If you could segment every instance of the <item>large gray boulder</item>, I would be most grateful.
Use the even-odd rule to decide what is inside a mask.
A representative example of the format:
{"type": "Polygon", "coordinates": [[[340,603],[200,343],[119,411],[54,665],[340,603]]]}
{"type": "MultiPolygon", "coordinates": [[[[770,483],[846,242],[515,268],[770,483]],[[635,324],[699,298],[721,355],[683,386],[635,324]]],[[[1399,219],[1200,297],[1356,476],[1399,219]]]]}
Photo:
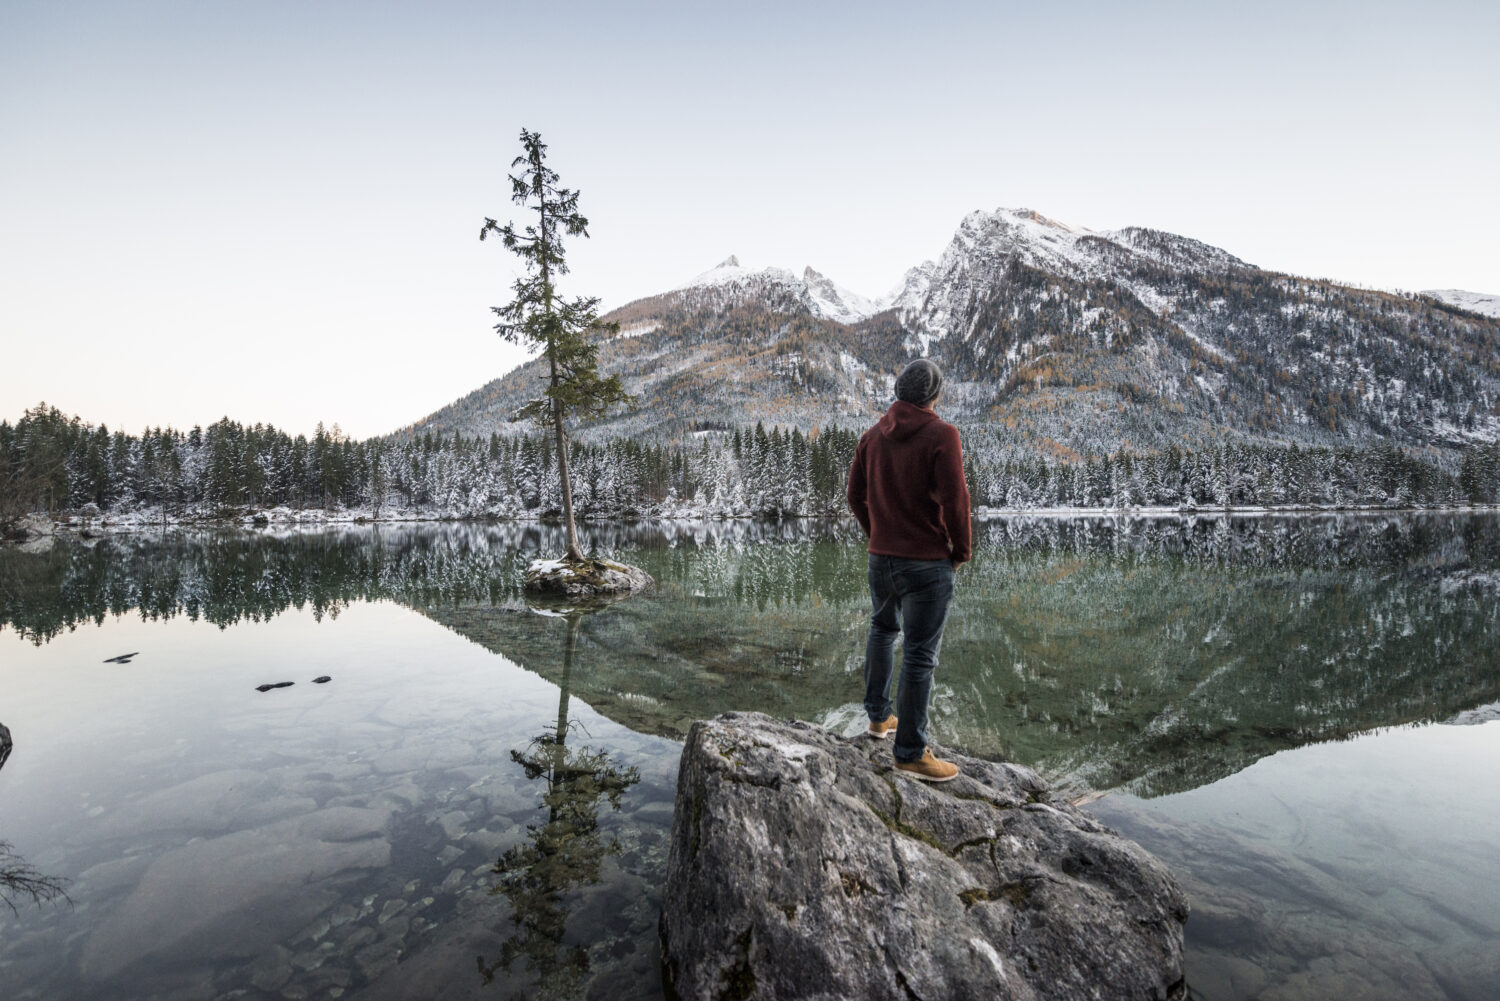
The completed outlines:
{"type": "Polygon", "coordinates": [[[1159,861],[1066,802],[1052,802],[1044,782],[1028,768],[947,754],[962,767],[958,779],[933,786],[893,770],[889,742],[869,738],[843,739],[807,722],[778,721],[759,713],[727,713],[691,727],[682,756],[661,921],[664,973],[669,995],[688,1001],[746,1001],[750,999],[1048,999],[1176,999],[1185,997],[1182,944],[1187,899],[1159,861]]]}

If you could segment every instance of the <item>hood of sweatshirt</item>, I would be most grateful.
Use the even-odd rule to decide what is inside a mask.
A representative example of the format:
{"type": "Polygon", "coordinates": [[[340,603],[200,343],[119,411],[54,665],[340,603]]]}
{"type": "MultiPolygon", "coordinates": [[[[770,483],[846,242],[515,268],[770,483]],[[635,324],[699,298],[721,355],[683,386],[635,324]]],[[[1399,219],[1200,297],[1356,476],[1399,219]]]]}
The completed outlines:
{"type": "Polygon", "coordinates": [[[933,411],[898,399],[876,425],[877,429],[884,435],[894,441],[904,441],[912,437],[928,424],[939,419],[933,411]]]}

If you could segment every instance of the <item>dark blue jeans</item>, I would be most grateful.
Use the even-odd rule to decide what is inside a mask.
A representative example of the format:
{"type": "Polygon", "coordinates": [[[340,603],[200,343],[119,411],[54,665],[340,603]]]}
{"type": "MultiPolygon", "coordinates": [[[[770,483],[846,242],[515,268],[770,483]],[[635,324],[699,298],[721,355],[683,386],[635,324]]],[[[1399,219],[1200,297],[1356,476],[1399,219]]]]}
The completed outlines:
{"type": "Polygon", "coordinates": [[[889,692],[893,669],[893,646],[898,633],[903,635],[902,667],[895,710],[899,719],[893,752],[897,761],[915,761],[921,757],[927,745],[928,706],[933,672],[937,666],[943,630],[954,591],[955,570],[949,560],[928,561],[869,554],[869,582],[873,606],[865,660],[866,691],[864,705],[870,721],[885,721],[893,711],[889,692]]]}

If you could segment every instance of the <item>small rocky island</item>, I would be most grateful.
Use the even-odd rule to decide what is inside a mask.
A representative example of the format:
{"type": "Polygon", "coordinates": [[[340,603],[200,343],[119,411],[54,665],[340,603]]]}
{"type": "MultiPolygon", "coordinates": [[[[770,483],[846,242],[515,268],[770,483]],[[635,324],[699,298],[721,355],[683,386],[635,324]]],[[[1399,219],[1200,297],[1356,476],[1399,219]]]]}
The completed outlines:
{"type": "Polygon", "coordinates": [[[524,588],[528,593],[570,599],[584,599],[625,595],[646,589],[655,583],[652,577],[640,568],[597,557],[573,560],[565,559],[535,559],[530,562],[524,575],[524,588]]]}
{"type": "Polygon", "coordinates": [[[1045,782],[1028,768],[943,753],[962,767],[958,779],[936,787],[893,771],[888,743],[863,737],[847,740],[804,721],[778,721],[759,713],[728,713],[694,725],[684,743],[660,928],[667,995],[686,1001],[728,1001],[847,998],[938,1001],[949,998],[1178,1000],[1186,996],[1183,963],[1184,894],[1166,868],[1148,853],[1065,802],[1051,800],[1045,782]]]}

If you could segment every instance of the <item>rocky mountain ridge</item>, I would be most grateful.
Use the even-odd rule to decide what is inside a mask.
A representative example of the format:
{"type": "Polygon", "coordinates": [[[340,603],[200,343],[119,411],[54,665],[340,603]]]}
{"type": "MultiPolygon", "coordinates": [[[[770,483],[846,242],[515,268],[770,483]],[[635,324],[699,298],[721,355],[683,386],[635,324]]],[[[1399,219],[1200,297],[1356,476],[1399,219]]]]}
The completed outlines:
{"type": "Polygon", "coordinates": [[[816,317],[846,324],[855,323],[889,307],[883,300],[872,300],[844,288],[809,266],[805,268],[800,278],[788,270],[776,267],[753,270],[742,265],[737,256],[731,255],[712,269],[699,275],[675,289],[689,308],[722,311],[742,305],[761,305],[774,311],[804,309],[816,317]]]}
{"type": "MultiPolygon", "coordinates": [[[[1098,233],[1027,210],[1003,209],[966,215],[943,254],[908,271],[891,295],[875,300],[853,293],[813,270],[749,269],[734,257],[673,290],[628,304],[609,314],[629,336],[602,345],[601,368],[621,375],[641,405],[577,432],[590,441],[644,435],[664,440],[757,422],[799,428],[867,423],[889,403],[893,373],[914,354],[929,354],[949,376],[942,413],[966,430],[975,446],[1012,453],[1076,457],[1178,446],[1204,447],[1229,436],[1267,443],[1333,445],[1383,440],[1441,453],[1500,436],[1500,319],[1478,311],[1486,297],[1385,293],[1268,271],[1192,238],[1140,227],[1098,233]]],[[[507,418],[535,391],[531,362],[400,432],[517,433],[507,418]]]]}
{"type": "Polygon", "coordinates": [[[1430,296],[1449,305],[1487,316],[1500,317],[1500,295],[1475,292],[1457,289],[1445,289],[1441,290],[1426,290],[1422,294],[1430,296]]]}

